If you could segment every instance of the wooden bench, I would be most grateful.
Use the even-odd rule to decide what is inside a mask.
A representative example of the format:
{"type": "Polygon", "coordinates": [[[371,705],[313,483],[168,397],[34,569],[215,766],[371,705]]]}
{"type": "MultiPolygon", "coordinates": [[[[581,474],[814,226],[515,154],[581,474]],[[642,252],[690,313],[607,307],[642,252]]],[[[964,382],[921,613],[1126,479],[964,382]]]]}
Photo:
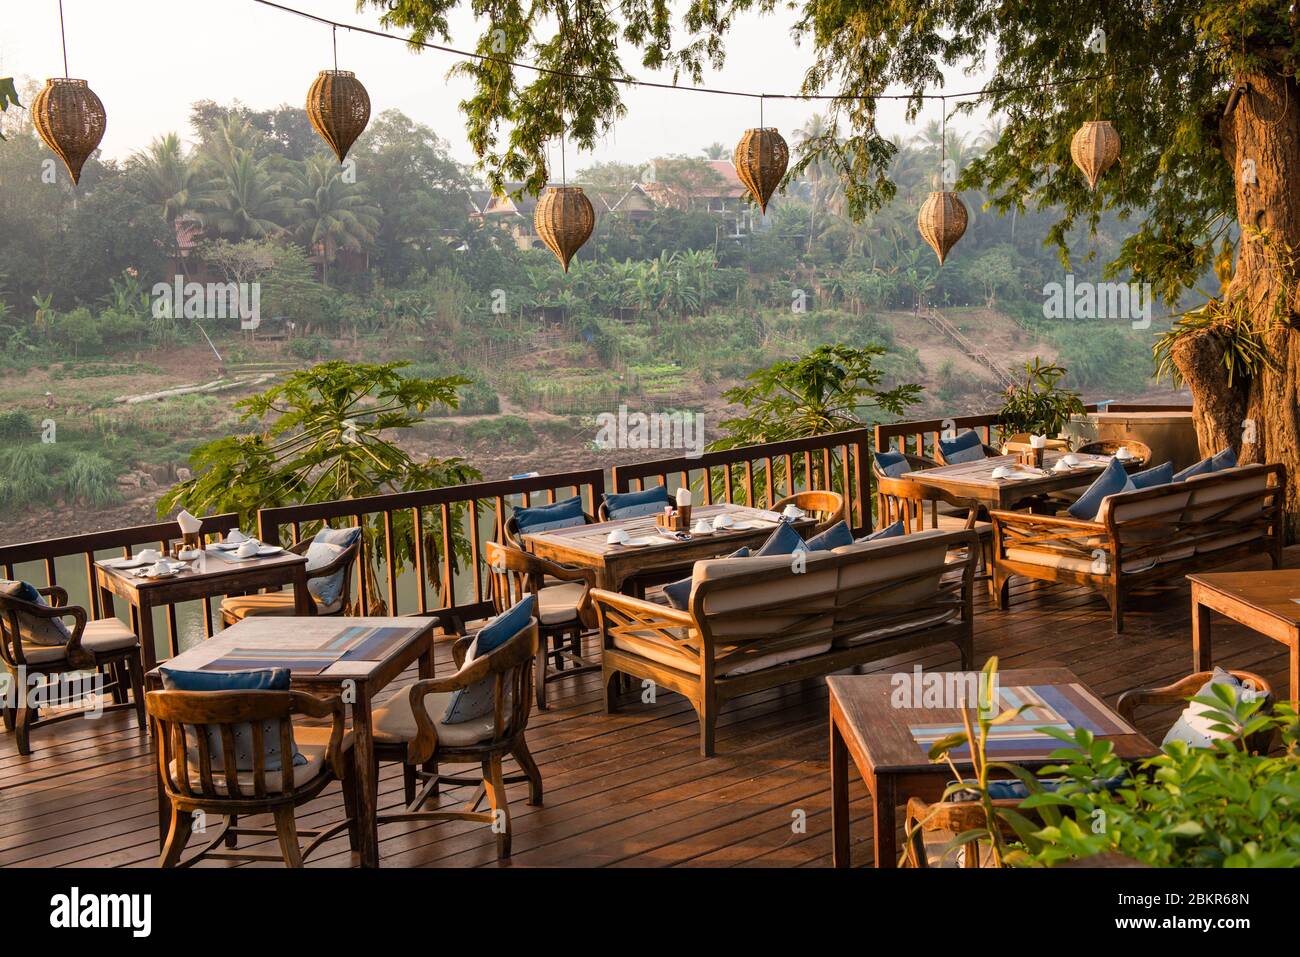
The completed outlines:
{"type": "Polygon", "coordinates": [[[974,531],[930,531],[802,555],[713,559],[695,563],[688,611],[596,588],[590,593],[600,621],[606,712],[618,710],[618,691],[614,683],[619,674],[644,679],[688,698],[700,717],[702,755],[713,754],[716,718],[724,701],[738,696],[846,669],[944,642],[952,642],[959,651],[963,670],[972,667],[972,591],[979,539],[974,531]]]}
{"type": "Polygon", "coordinates": [[[1109,496],[1096,521],[1009,511],[991,511],[994,528],[994,592],[998,609],[1007,608],[1009,579],[1015,574],[1037,580],[1070,582],[1100,590],[1110,607],[1114,632],[1123,632],[1123,609],[1129,592],[1158,580],[1177,579],[1192,571],[1216,568],[1242,557],[1266,553],[1279,568],[1284,540],[1283,508],[1287,477],[1284,465],[1244,465],[1176,483],[1109,496]]]}

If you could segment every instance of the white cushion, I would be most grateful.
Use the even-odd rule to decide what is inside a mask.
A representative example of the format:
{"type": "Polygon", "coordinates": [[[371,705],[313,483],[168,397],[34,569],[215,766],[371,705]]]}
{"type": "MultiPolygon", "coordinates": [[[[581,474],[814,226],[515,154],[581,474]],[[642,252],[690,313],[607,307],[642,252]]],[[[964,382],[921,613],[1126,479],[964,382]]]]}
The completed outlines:
{"type": "Polygon", "coordinates": [[[578,606],[581,602],[585,593],[585,585],[579,581],[552,585],[541,588],[538,593],[538,610],[540,624],[560,624],[578,620],[578,606]]]}
{"type": "MultiPolygon", "coordinates": [[[[1162,747],[1172,741],[1182,741],[1194,748],[1212,748],[1214,741],[1227,737],[1221,732],[1213,730],[1212,725],[1217,723],[1205,713],[1210,709],[1192,700],[1162,740],[1162,747]]],[[[1232,674],[1216,667],[1210,679],[1196,693],[1193,697],[1215,697],[1211,687],[1216,684],[1225,684],[1240,691],[1242,686],[1239,680],[1232,674]]]]}
{"type": "Polygon", "coordinates": [[[834,642],[835,648],[847,648],[895,637],[939,625],[955,619],[959,616],[959,610],[949,608],[904,621],[898,621],[856,634],[837,637],[834,642]]]}
{"type": "MultiPolygon", "coordinates": [[[[441,720],[451,701],[452,691],[427,695],[424,702],[426,710],[435,723],[438,743],[450,747],[465,747],[491,740],[496,732],[493,712],[464,722],[445,724],[441,720]]],[[[380,743],[407,743],[414,739],[417,733],[415,717],[410,705],[409,690],[404,687],[373,712],[374,739],[380,743]]]]}
{"type": "MultiPolygon", "coordinates": [[[[88,621],[82,635],[82,646],[85,650],[99,654],[103,654],[131,647],[138,643],[138,639],[128,626],[115,617],[92,621],[88,621]]],[[[66,646],[47,646],[24,643],[23,652],[28,664],[47,664],[64,659],[66,655],[66,646]]]]}

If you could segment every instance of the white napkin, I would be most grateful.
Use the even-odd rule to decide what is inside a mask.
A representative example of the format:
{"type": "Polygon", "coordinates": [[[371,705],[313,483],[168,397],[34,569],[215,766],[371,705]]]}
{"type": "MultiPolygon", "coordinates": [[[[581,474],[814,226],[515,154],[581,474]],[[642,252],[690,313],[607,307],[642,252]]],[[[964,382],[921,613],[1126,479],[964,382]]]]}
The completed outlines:
{"type": "Polygon", "coordinates": [[[238,544],[247,541],[248,537],[243,534],[240,530],[236,528],[229,531],[225,539],[226,544],[238,544]]]}
{"type": "Polygon", "coordinates": [[[658,527],[659,534],[667,538],[681,542],[688,542],[692,540],[691,535],[687,532],[658,527]]]}
{"type": "Polygon", "coordinates": [[[235,556],[242,558],[247,558],[255,556],[258,553],[259,545],[257,541],[252,539],[245,539],[234,552],[235,556]]]}
{"type": "Polygon", "coordinates": [[[676,503],[679,508],[684,507],[690,507],[692,504],[692,494],[690,488],[682,487],[677,490],[676,495],[676,503]]]}
{"type": "Polygon", "coordinates": [[[1041,435],[1030,435],[1030,446],[1035,449],[1044,448],[1046,444],[1046,437],[1041,435]]]}
{"type": "Polygon", "coordinates": [[[176,518],[181,530],[185,534],[190,535],[198,533],[202,524],[202,520],[193,515],[186,510],[182,510],[176,518]]]}

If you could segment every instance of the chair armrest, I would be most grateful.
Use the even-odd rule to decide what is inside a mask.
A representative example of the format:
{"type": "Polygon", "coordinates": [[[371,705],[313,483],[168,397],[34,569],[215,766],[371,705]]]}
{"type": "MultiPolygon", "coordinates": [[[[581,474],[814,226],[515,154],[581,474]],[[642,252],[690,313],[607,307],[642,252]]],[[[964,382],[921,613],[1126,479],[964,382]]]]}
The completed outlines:
{"type": "Polygon", "coordinates": [[[452,651],[453,659],[457,669],[463,667],[466,656],[470,647],[475,639],[476,635],[465,635],[457,638],[452,646],[452,651]]]}
{"type": "Polygon", "coordinates": [[[52,600],[48,603],[52,606],[57,607],[66,606],[68,603],[68,593],[62,586],[52,585],[47,587],[37,589],[38,593],[47,598],[52,600]]]}
{"type": "Polygon", "coordinates": [[[602,625],[604,621],[602,609],[606,607],[618,610],[635,617],[651,616],[665,621],[672,625],[691,626],[695,623],[692,615],[687,611],[675,609],[669,606],[602,589],[595,588],[590,591],[589,597],[593,605],[601,615],[602,625]]]}
{"type": "Polygon", "coordinates": [[[989,515],[994,524],[1013,525],[1029,525],[1077,530],[1101,536],[1106,534],[1106,526],[1100,522],[1082,520],[1070,517],[1043,515],[1020,511],[1000,510],[991,510],[989,515]]]}
{"type": "MultiPolygon", "coordinates": [[[[1186,704],[1212,676],[1212,672],[1206,671],[1189,675],[1172,684],[1154,688],[1143,688],[1133,689],[1122,694],[1117,701],[1116,710],[1127,721],[1131,723],[1138,708],[1159,705],[1186,704]]],[[[1232,669],[1231,674],[1244,684],[1251,683],[1258,694],[1262,693],[1271,701],[1274,695],[1270,685],[1263,677],[1251,672],[1232,669]]]]}
{"type": "MultiPolygon", "coordinates": [[[[74,622],[70,637],[64,648],[69,665],[76,667],[89,667],[93,665],[93,655],[84,651],[81,644],[84,629],[88,621],[87,613],[82,607],[63,604],[55,605],[39,604],[9,597],[4,602],[19,612],[37,619],[49,620],[54,619],[72,618],[74,622]]],[[[52,591],[61,593],[66,601],[66,593],[62,588],[54,587],[37,590],[43,595],[52,591]]]]}

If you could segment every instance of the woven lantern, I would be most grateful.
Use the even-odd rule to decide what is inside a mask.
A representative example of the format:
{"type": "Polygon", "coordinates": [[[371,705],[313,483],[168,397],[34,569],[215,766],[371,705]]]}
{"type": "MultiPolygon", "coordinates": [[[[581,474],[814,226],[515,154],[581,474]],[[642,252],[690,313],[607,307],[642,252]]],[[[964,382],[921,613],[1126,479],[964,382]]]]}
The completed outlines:
{"type": "Polygon", "coordinates": [[[1095,190],[1098,181],[1115,162],[1119,156],[1120,144],[1119,136],[1108,120],[1086,121],[1073,137],[1071,144],[1071,155],[1076,166],[1085,174],[1091,190],[1095,190]]]}
{"type": "Polygon", "coordinates": [[[50,78],[34,99],[31,110],[33,122],[42,140],[64,162],[74,185],[78,183],[83,164],[99,145],[106,128],[106,114],[103,104],[84,79],[50,78]]]}
{"type": "Polygon", "coordinates": [[[571,258],[590,236],[593,230],[595,216],[593,206],[580,187],[572,186],[549,187],[537,203],[534,214],[534,225],[544,243],[557,256],[567,274],[571,258]]]}
{"type": "Polygon", "coordinates": [[[323,70],[311,85],[307,96],[306,109],[312,126],[331,148],[341,164],[350,148],[366,127],[370,116],[370,100],[365,88],[351,71],[323,70]]]}
{"type": "Polygon", "coordinates": [[[775,128],[755,128],[746,130],[734,151],[733,161],[738,177],[759,204],[761,212],[765,214],[768,201],[786,172],[789,156],[787,143],[775,128]]]}
{"type": "Polygon", "coordinates": [[[941,266],[948,252],[964,234],[968,220],[967,210],[955,191],[932,191],[918,213],[918,228],[922,237],[936,252],[941,266]]]}

